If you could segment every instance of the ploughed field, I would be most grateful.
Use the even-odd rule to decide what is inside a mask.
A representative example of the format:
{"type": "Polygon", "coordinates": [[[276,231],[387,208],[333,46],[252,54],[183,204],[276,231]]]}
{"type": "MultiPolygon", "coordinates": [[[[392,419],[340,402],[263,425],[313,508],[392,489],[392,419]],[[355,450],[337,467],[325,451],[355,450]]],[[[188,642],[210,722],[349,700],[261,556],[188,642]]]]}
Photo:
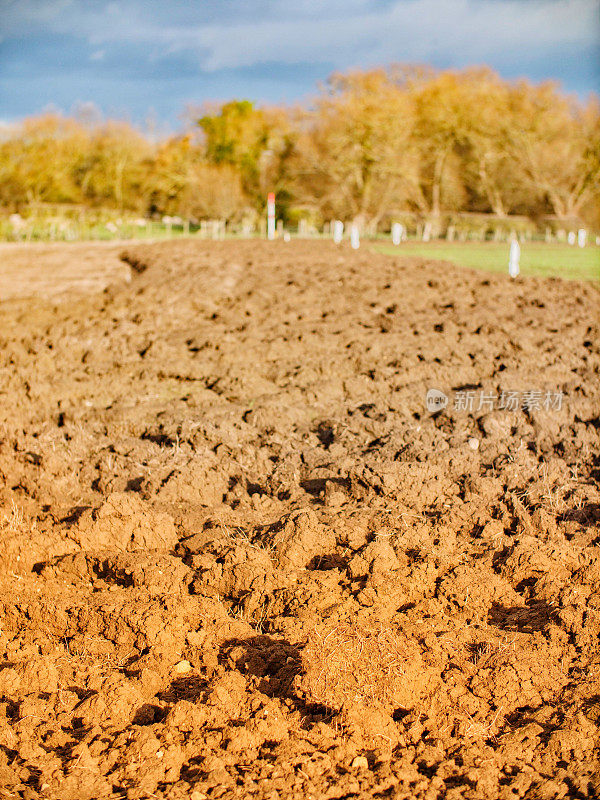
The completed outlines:
{"type": "Polygon", "coordinates": [[[119,247],[63,246],[0,253],[6,300],[0,306],[0,606],[0,798],[193,798],[587,798],[600,794],[600,420],[599,293],[595,284],[506,277],[320,243],[180,242],[130,247],[119,262],[119,247]],[[487,399],[508,391],[563,393],[559,409],[536,401],[510,411],[487,399]],[[425,407],[425,393],[432,386],[450,394],[447,408],[432,415],[425,407]],[[48,283],[41,297],[27,297],[41,279],[48,283]]]}

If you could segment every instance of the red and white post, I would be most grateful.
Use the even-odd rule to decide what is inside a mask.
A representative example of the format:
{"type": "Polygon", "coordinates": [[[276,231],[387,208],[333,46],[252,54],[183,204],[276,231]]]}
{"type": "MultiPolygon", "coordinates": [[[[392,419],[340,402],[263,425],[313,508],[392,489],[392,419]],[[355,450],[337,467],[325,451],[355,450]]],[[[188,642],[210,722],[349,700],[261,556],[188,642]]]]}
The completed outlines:
{"type": "Polygon", "coordinates": [[[268,240],[273,240],[275,237],[275,195],[273,192],[269,192],[267,198],[267,236],[268,240]]]}

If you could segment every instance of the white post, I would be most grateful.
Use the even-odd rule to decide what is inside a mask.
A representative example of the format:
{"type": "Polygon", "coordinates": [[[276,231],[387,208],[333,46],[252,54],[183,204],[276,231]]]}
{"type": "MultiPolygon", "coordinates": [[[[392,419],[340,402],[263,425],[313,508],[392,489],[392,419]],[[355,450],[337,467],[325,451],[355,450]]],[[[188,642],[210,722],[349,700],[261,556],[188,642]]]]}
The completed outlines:
{"type": "Polygon", "coordinates": [[[510,249],[509,262],[509,274],[511,278],[515,278],[519,275],[520,269],[519,260],[520,262],[520,246],[517,240],[515,239],[511,241],[510,249]]]}
{"type": "Polygon", "coordinates": [[[569,245],[575,245],[576,240],[576,236],[575,232],[572,231],[568,233],[568,235],[567,240],[569,245]]]}
{"type": "Polygon", "coordinates": [[[586,246],[587,232],[585,229],[579,229],[578,232],[578,245],[580,248],[584,248],[586,246]]]}
{"type": "Polygon", "coordinates": [[[423,242],[429,242],[431,237],[432,229],[432,223],[429,221],[427,221],[424,227],[422,239],[423,242]]]}
{"type": "Polygon", "coordinates": [[[333,226],[333,241],[337,244],[341,243],[343,236],[344,226],[343,222],[339,220],[335,220],[333,226]]]}
{"type": "Polygon", "coordinates": [[[357,225],[353,223],[351,226],[350,238],[351,244],[352,249],[358,249],[360,245],[360,240],[359,229],[357,225]]]}
{"type": "Polygon", "coordinates": [[[275,237],[275,194],[271,192],[268,194],[267,201],[267,236],[268,240],[273,240],[275,237]]]}
{"type": "Polygon", "coordinates": [[[402,240],[403,234],[403,224],[396,222],[392,224],[391,234],[392,236],[392,241],[393,245],[398,246],[400,245],[402,240]]]}

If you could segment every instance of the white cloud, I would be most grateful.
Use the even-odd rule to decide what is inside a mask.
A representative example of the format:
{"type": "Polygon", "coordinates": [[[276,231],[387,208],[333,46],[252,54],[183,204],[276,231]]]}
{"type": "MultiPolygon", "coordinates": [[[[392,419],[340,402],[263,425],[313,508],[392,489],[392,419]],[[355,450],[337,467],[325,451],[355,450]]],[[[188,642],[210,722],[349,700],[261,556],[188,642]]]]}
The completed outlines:
{"type": "Polygon", "coordinates": [[[590,44],[597,40],[597,3],[593,0],[562,0],[558,2],[522,2],[511,0],[502,3],[483,0],[411,0],[397,3],[383,12],[374,11],[352,14],[340,13],[339,18],[286,20],[269,19],[241,25],[221,24],[186,31],[164,30],[161,34],[165,40],[178,41],[182,47],[198,47],[201,52],[201,64],[204,69],[215,70],[226,67],[243,67],[266,61],[289,63],[317,60],[350,62],[425,61],[448,58],[462,62],[485,61],[508,50],[515,51],[536,48],[577,43],[590,44]]]}
{"type": "Polygon", "coordinates": [[[75,0],[0,0],[0,13],[2,17],[2,27],[6,33],[22,32],[26,31],[28,26],[53,26],[57,19],[73,10],[76,5],[75,0]]]}
{"type": "Polygon", "coordinates": [[[295,0],[255,0],[251,2],[213,2],[191,3],[175,0],[170,5],[140,0],[124,0],[107,2],[67,0],[0,0],[0,8],[7,8],[8,29],[35,27],[36,21],[45,30],[87,38],[100,54],[107,44],[132,42],[148,46],[150,56],[192,50],[204,71],[249,67],[268,62],[288,64],[323,62],[337,65],[419,61],[457,64],[493,62],[509,54],[512,62],[526,61],[532,53],[559,51],[563,46],[591,46],[599,41],[598,0],[393,0],[384,3],[371,0],[295,0]]]}
{"type": "Polygon", "coordinates": [[[139,41],[173,50],[197,50],[200,67],[209,71],[250,66],[266,62],[295,63],[317,61],[336,63],[448,60],[461,62],[488,61],[508,50],[515,52],[574,43],[592,44],[598,37],[598,0],[504,0],[403,0],[379,7],[361,0],[343,3],[336,0],[326,4],[305,0],[292,13],[282,0],[277,1],[255,21],[237,22],[233,13],[218,23],[154,26],[151,18],[121,19],[119,25],[107,29],[98,24],[93,37],[95,42],[123,39],[139,41]]]}

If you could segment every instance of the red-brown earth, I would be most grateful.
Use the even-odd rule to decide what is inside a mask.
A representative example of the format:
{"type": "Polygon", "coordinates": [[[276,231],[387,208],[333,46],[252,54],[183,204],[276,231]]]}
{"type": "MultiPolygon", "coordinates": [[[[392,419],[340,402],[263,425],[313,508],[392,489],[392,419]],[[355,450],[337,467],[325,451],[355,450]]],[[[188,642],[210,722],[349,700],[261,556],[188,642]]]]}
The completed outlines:
{"type": "Polygon", "coordinates": [[[4,249],[0,256],[6,299],[0,306],[0,604],[0,796],[70,800],[101,798],[423,798],[591,798],[600,794],[600,350],[598,289],[590,284],[498,276],[315,242],[186,242],[131,246],[121,263],[116,249],[73,246],[4,249]],[[536,390],[564,393],[561,408],[479,409],[479,393],[536,390]],[[475,392],[474,409],[427,412],[423,400],[428,388],[475,392]],[[31,298],[41,280],[50,288],[31,298]]]}

